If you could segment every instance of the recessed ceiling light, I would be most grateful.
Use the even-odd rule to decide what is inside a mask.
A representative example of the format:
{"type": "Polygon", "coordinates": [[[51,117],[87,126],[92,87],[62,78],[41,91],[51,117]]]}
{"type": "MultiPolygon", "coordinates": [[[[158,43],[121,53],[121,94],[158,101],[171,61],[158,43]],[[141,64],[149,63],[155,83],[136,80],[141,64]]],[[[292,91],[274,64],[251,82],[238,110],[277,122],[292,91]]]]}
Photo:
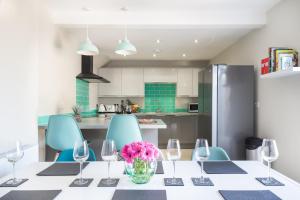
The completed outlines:
{"type": "Polygon", "coordinates": [[[195,39],[194,42],[196,44],[198,44],[198,39],[195,39]]]}
{"type": "Polygon", "coordinates": [[[157,53],[161,53],[161,50],[157,48],[157,49],[154,50],[154,53],[159,54],[157,53]]]}
{"type": "Polygon", "coordinates": [[[154,52],[153,57],[157,57],[157,56],[154,52]]]}
{"type": "Polygon", "coordinates": [[[128,7],[124,6],[120,8],[122,9],[120,10],[124,11],[128,11],[128,7]]]}
{"type": "Polygon", "coordinates": [[[83,5],[82,10],[87,12],[92,11],[92,8],[84,6],[83,5]]]}
{"type": "Polygon", "coordinates": [[[183,52],[182,57],[186,57],[186,54],[184,53],[183,52]]]}
{"type": "Polygon", "coordinates": [[[160,42],[159,38],[158,40],[157,38],[156,43],[159,44],[160,42]]]}

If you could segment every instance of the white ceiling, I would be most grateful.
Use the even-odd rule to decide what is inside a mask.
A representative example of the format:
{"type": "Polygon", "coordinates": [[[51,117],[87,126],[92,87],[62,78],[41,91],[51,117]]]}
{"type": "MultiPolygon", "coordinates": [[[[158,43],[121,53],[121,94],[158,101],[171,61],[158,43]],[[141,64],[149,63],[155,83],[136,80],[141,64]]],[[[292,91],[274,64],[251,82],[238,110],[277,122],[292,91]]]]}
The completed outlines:
{"type": "MultiPolygon", "coordinates": [[[[136,55],[128,56],[127,59],[165,59],[169,60],[188,59],[188,60],[209,59],[216,55],[233,43],[240,37],[244,35],[250,31],[250,29],[237,29],[233,28],[229,29],[159,29],[141,29],[133,28],[128,31],[128,37],[132,43],[136,46],[138,52],[136,55]],[[158,48],[161,52],[157,54],[157,58],[153,58],[153,52],[158,48]],[[194,44],[194,39],[198,39],[198,44],[194,44]],[[155,43],[157,39],[161,40],[159,44],[155,43]],[[182,54],[186,54],[186,58],[182,58],[182,54]]],[[[114,50],[118,44],[118,40],[123,38],[124,30],[119,28],[92,28],[90,31],[90,37],[94,43],[96,43],[100,49],[100,53],[108,56],[112,59],[122,59],[124,57],[114,54],[114,50]]],[[[77,33],[83,41],[85,32],[80,29],[75,29],[77,33]]]]}
{"type": "Polygon", "coordinates": [[[49,6],[53,18],[53,22],[67,29],[78,36],[78,43],[85,38],[84,33],[84,24],[91,24],[90,37],[95,44],[99,47],[100,53],[108,56],[112,59],[121,59],[123,58],[113,53],[119,39],[123,39],[124,29],[124,24],[128,22],[128,36],[130,40],[137,48],[138,54],[126,58],[134,59],[185,59],[192,60],[212,58],[252,30],[260,27],[266,24],[266,12],[281,0],[49,0],[49,6]],[[125,14],[119,10],[123,6],[127,6],[130,10],[125,14]],[[157,47],[161,51],[156,58],[152,56],[157,47]],[[83,11],[83,7],[91,9],[89,12],[83,11]],[[156,39],[161,40],[160,44],[156,44],[156,39]],[[196,38],[198,40],[198,44],[193,43],[196,38]],[[182,57],[183,52],[188,56],[182,57]]]}

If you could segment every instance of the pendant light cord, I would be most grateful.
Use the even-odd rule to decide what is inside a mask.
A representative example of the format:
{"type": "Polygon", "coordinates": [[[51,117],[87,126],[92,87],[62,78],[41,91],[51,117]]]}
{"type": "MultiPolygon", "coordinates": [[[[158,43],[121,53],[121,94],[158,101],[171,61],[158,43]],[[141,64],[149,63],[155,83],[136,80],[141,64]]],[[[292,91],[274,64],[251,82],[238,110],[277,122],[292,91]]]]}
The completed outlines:
{"type": "Polygon", "coordinates": [[[89,28],[87,23],[86,25],[86,35],[88,41],[89,39],[89,28]]]}
{"type": "Polygon", "coordinates": [[[120,9],[123,11],[125,16],[124,15],[125,21],[125,25],[124,23],[125,31],[125,40],[127,40],[127,33],[128,35],[127,28],[127,19],[128,15],[127,14],[128,8],[125,6],[120,9]]]}

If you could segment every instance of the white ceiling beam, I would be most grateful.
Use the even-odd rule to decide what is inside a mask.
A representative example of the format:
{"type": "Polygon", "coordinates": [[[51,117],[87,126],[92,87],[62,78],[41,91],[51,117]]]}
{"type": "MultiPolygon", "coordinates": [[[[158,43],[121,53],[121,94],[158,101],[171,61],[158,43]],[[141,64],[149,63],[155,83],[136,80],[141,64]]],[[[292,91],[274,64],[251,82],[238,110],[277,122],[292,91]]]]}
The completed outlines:
{"type": "Polygon", "coordinates": [[[54,24],[70,27],[77,27],[86,24],[106,26],[120,26],[126,24],[133,26],[138,26],[142,27],[151,26],[157,26],[168,25],[172,27],[185,26],[185,28],[191,27],[208,28],[208,27],[219,28],[229,27],[236,28],[256,28],[266,24],[266,15],[261,13],[233,12],[206,12],[208,13],[200,12],[142,12],[128,12],[126,16],[120,12],[104,12],[100,13],[94,12],[85,13],[79,12],[53,12],[52,16],[54,24]]]}

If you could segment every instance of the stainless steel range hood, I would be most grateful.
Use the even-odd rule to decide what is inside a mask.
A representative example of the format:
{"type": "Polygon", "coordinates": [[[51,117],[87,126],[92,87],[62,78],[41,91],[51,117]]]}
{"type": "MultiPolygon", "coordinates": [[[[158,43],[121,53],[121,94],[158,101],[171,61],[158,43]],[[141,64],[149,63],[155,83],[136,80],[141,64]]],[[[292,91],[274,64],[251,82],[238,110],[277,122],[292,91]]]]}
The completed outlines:
{"type": "Polygon", "coordinates": [[[83,55],[82,57],[81,64],[81,73],[76,76],[77,79],[80,79],[86,81],[90,83],[109,83],[111,82],[106,79],[93,73],[93,56],[87,56],[83,55]]]}

